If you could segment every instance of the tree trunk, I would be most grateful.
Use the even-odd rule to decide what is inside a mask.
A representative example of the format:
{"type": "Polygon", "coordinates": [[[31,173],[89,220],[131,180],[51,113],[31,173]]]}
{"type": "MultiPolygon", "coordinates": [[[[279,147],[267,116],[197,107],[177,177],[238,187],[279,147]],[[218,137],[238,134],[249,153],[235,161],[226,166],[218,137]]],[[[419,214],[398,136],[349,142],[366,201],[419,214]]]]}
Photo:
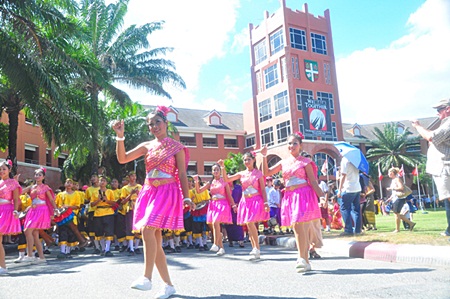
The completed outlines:
{"type": "Polygon", "coordinates": [[[8,115],[9,121],[8,144],[8,153],[9,159],[13,162],[12,173],[14,175],[16,174],[17,170],[17,140],[18,122],[18,118],[20,111],[21,110],[17,107],[11,108],[9,107],[5,110],[8,115]]]}

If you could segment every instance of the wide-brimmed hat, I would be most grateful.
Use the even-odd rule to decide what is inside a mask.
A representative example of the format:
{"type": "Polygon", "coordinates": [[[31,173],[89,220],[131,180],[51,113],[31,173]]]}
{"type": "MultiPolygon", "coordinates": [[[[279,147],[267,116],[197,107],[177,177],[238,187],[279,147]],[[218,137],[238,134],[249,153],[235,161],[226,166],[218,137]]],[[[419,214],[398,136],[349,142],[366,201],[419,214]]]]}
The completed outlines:
{"type": "Polygon", "coordinates": [[[438,108],[450,106],[450,98],[444,98],[434,105],[433,106],[434,109],[437,109],[438,108]]]}

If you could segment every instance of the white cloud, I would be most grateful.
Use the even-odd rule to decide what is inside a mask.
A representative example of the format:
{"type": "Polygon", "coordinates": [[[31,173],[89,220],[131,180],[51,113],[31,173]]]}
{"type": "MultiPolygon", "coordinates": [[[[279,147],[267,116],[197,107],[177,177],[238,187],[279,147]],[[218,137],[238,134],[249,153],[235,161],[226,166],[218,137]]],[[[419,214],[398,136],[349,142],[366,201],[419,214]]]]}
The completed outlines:
{"type": "Polygon", "coordinates": [[[428,0],[414,13],[410,17],[408,22],[410,33],[393,42],[385,49],[379,49],[369,48],[355,52],[348,56],[337,61],[337,71],[342,117],[343,121],[352,123],[357,122],[361,124],[408,119],[433,116],[435,112],[431,109],[432,104],[442,98],[450,96],[449,84],[450,72],[450,55],[448,55],[450,30],[450,2],[446,0],[428,0]]]}
{"type": "Polygon", "coordinates": [[[176,103],[154,96],[149,95],[142,91],[137,91],[124,87],[133,99],[145,104],[161,104],[161,102],[168,102],[175,106],[182,107],[192,107],[195,100],[195,95],[199,87],[199,75],[202,67],[214,58],[223,57],[226,53],[226,48],[231,41],[230,33],[234,30],[237,16],[238,0],[215,0],[177,1],[173,0],[155,1],[141,0],[137,1],[130,1],[125,22],[126,27],[132,24],[140,25],[150,22],[164,20],[165,22],[163,29],[152,33],[150,37],[151,47],[173,47],[174,51],[164,57],[175,62],[176,66],[176,72],[186,81],[187,90],[178,90],[166,85],[166,88],[172,96],[176,103]]]}

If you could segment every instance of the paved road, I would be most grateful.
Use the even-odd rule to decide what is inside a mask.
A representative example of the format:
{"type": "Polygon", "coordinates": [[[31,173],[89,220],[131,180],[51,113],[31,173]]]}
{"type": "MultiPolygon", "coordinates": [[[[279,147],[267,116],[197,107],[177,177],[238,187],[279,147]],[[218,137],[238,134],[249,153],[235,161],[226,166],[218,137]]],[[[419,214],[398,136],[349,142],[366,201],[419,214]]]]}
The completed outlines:
{"type": "MultiPolygon", "coordinates": [[[[248,260],[249,244],[244,248],[226,248],[227,254],[222,257],[217,257],[212,253],[193,250],[185,250],[180,254],[168,254],[168,261],[173,281],[178,293],[173,298],[261,299],[298,298],[429,298],[437,299],[450,297],[450,269],[443,267],[432,268],[398,263],[392,263],[362,259],[334,256],[324,253],[322,260],[312,260],[313,271],[306,274],[297,274],[294,269],[297,251],[288,248],[262,245],[262,260],[254,262],[248,260]]],[[[155,272],[153,281],[154,289],[146,292],[129,289],[130,283],[142,273],[143,256],[139,255],[132,257],[117,253],[114,257],[107,258],[86,254],[70,260],[60,261],[54,259],[58,249],[54,246],[52,255],[48,257],[48,265],[35,265],[13,264],[16,253],[7,255],[7,263],[10,271],[10,275],[0,277],[0,298],[15,299],[60,297],[67,298],[152,298],[163,285],[159,275],[155,272]]]]}

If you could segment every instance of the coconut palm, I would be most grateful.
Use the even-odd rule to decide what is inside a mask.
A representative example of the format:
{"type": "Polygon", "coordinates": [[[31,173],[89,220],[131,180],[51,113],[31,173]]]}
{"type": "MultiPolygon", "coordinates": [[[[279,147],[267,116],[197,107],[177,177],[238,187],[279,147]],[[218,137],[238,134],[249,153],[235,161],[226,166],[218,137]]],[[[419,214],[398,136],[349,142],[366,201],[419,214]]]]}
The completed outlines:
{"type": "Polygon", "coordinates": [[[383,131],[375,126],[373,133],[377,139],[371,141],[373,147],[368,150],[366,156],[370,161],[376,161],[375,165],[379,164],[382,172],[386,173],[389,168],[393,166],[398,167],[404,165],[410,169],[423,161],[424,157],[420,152],[413,150],[417,145],[419,139],[409,136],[412,134],[407,128],[401,133],[398,132],[397,127],[394,123],[389,123],[384,125],[383,131]]]}
{"type": "MultiPolygon", "coordinates": [[[[93,55],[92,59],[97,60],[101,68],[85,69],[89,79],[84,81],[83,89],[87,92],[92,111],[97,112],[92,114],[95,118],[90,119],[91,123],[91,132],[89,140],[85,145],[89,150],[90,162],[92,166],[92,171],[96,171],[101,162],[101,145],[106,135],[110,133],[107,119],[101,112],[99,97],[103,95],[119,103],[124,106],[130,103],[130,98],[126,93],[113,85],[115,83],[124,83],[132,87],[143,89],[152,94],[159,95],[171,98],[169,93],[164,89],[164,84],[168,83],[185,89],[185,83],[174,71],[175,67],[172,62],[161,57],[171,50],[170,48],[161,48],[149,49],[148,35],[162,28],[162,22],[147,23],[141,26],[134,25],[122,30],[123,21],[127,10],[128,0],[120,0],[107,6],[103,0],[82,0],[80,4],[80,12],[78,17],[83,29],[83,38],[80,42],[79,48],[88,49],[89,53],[93,55]]],[[[91,64],[86,64],[89,68],[91,64]]]]}

